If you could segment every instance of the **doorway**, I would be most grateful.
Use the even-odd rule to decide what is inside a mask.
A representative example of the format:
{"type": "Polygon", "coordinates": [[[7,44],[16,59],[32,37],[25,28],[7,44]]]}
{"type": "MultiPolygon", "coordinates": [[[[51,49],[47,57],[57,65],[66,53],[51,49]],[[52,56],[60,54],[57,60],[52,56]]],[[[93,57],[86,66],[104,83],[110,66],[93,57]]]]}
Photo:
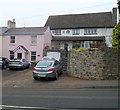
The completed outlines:
{"type": "Polygon", "coordinates": [[[22,59],[22,53],[17,53],[17,59],[22,59]]]}

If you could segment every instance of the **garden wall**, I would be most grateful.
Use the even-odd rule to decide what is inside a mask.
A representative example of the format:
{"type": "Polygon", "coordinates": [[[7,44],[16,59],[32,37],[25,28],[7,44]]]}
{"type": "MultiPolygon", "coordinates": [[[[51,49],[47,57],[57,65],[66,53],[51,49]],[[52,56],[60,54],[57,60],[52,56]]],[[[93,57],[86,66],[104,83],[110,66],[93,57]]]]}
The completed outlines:
{"type": "Polygon", "coordinates": [[[69,75],[80,78],[81,79],[94,79],[98,80],[111,79],[118,79],[119,77],[119,66],[120,62],[118,58],[119,55],[117,54],[119,53],[117,49],[107,48],[103,48],[105,49],[92,49],[81,51],[82,52],[72,51],[68,52],[68,58],[67,67],[67,71],[68,75],[69,75]]]}

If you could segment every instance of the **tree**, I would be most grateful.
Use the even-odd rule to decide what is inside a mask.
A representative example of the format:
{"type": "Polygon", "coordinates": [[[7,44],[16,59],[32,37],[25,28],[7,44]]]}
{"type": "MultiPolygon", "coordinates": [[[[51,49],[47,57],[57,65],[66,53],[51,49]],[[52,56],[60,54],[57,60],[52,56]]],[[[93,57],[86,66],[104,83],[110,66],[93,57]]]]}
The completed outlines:
{"type": "Polygon", "coordinates": [[[112,44],[113,48],[119,48],[120,50],[120,22],[114,27],[113,31],[112,35],[113,33],[112,38],[112,44]]]}

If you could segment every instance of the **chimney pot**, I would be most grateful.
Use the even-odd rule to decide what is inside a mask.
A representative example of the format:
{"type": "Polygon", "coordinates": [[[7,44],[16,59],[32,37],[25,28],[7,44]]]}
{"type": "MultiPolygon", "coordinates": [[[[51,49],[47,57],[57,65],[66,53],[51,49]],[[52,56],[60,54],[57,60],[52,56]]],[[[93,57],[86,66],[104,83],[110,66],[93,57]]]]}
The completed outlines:
{"type": "Polygon", "coordinates": [[[16,28],[16,23],[14,18],[13,21],[9,20],[8,19],[7,27],[10,28],[16,28]]]}

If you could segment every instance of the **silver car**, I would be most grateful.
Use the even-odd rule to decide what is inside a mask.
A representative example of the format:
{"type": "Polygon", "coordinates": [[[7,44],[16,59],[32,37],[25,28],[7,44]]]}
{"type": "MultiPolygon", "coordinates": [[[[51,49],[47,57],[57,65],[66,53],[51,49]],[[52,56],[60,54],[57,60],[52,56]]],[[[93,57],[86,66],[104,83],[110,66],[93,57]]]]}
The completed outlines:
{"type": "Polygon", "coordinates": [[[29,68],[30,67],[30,63],[24,59],[12,59],[14,60],[10,60],[9,63],[9,68],[10,70],[18,68],[22,69],[29,68]]]}
{"type": "Polygon", "coordinates": [[[33,78],[36,80],[38,80],[38,78],[43,78],[44,77],[49,78],[53,78],[57,80],[60,74],[62,73],[63,69],[61,63],[53,58],[51,59],[50,59],[46,58],[48,59],[44,58],[43,59],[39,61],[33,69],[33,78]]]}

